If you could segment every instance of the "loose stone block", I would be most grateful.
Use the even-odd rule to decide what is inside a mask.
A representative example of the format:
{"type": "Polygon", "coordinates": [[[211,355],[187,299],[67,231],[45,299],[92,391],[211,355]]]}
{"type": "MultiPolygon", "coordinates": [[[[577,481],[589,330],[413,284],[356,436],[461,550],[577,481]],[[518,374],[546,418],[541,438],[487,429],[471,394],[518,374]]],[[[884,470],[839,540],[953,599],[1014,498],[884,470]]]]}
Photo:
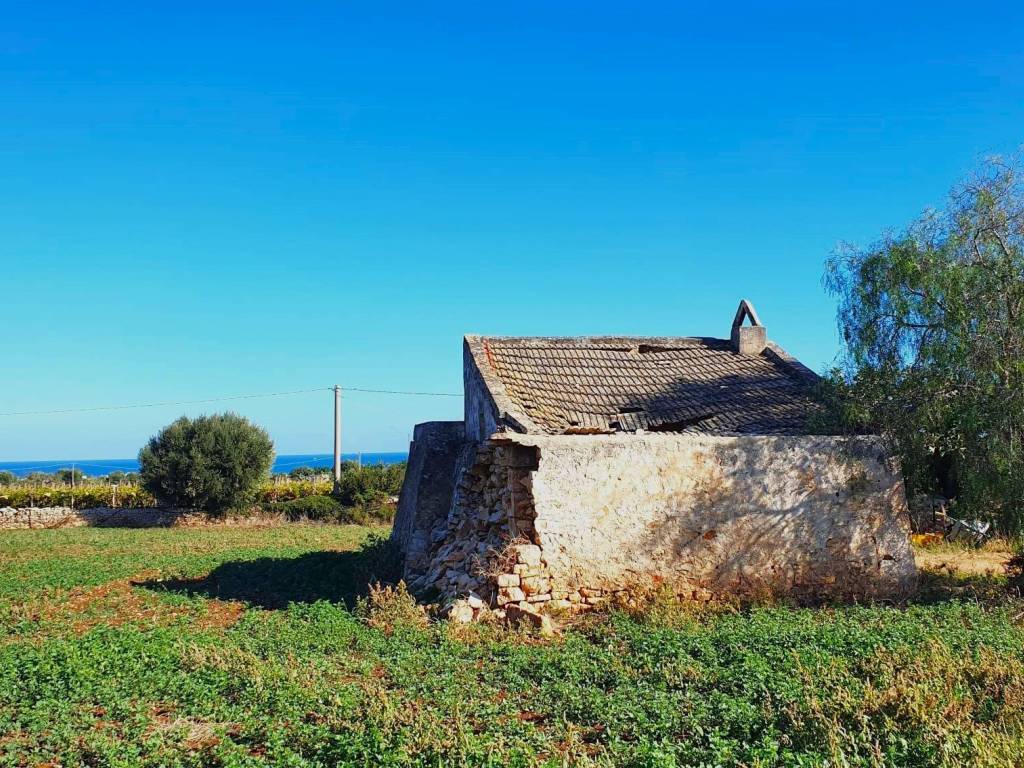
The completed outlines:
{"type": "Polygon", "coordinates": [[[526,596],[522,589],[518,587],[500,588],[498,594],[497,601],[500,606],[510,602],[520,602],[526,600],[526,596]]]}
{"type": "Polygon", "coordinates": [[[515,553],[519,563],[531,566],[539,566],[541,562],[541,550],[539,546],[530,544],[520,544],[513,547],[515,553]]]}

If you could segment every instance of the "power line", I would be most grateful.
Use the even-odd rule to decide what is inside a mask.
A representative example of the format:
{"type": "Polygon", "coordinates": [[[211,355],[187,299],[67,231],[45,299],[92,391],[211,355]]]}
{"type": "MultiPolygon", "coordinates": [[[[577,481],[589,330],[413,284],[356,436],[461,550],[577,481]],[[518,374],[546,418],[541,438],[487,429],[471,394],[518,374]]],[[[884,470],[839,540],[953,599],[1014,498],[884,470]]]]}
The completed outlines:
{"type": "Polygon", "coordinates": [[[399,395],[422,396],[455,397],[463,397],[462,393],[433,392],[372,389],[341,386],[342,392],[356,392],[399,395]]]}
{"type": "MultiPolygon", "coordinates": [[[[134,409],[203,404],[250,399],[289,396],[314,392],[331,391],[334,387],[319,387],[315,388],[277,392],[226,396],[193,400],[114,405],[27,411],[0,412],[0,417],[36,415],[47,415],[134,409]]],[[[343,391],[354,392],[413,396],[462,397],[462,394],[454,393],[392,390],[349,387],[342,387],[343,391]]]]}

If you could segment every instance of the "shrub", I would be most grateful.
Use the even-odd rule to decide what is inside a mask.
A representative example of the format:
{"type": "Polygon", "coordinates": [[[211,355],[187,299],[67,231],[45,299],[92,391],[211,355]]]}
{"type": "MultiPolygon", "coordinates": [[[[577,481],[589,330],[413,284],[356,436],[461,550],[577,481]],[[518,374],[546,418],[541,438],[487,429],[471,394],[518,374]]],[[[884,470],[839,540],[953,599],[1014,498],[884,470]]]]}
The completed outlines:
{"type": "Polygon", "coordinates": [[[117,470],[108,474],[106,478],[107,482],[115,484],[119,484],[124,482],[127,476],[125,472],[117,470]]]}
{"type": "Polygon", "coordinates": [[[418,605],[407,589],[404,581],[399,581],[397,585],[370,583],[368,596],[358,599],[355,613],[370,627],[389,635],[399,630],[406,629],[422,630],[427,628],[429,624],[428,618],[422,606],[418,605]]]}
{"type": "Polygon", "coordinates": [[[337,521],[344,509],[338,500],[330,496],[324,495],[313,495],[282,502],[278,502],[270,505],[270,510],[284,515],[289,520],[305,519],[327,521],[337,521]]]}
{"type": "Polygon", "coordinates": [[[84,474],[80,468],[64,468],[56,470],[56,478],[58,482],[68,485],[81,485],[85,478],[84,474]]]}
{"type": "Polygon", "coordinates": [[[314,479],[320,476],[328,473],[328,469],[306,466],[302,466],[292,469],[288,474],[288,478],[295,480],[307,480],[314,479]]]}
{"type": "Polygon", "coordinates": [[[402,464],[369,466],[358,468],[347,468],[342,474],[335,494],[345,507],[378,505],[400,492],[406,465],[402,464]]]}
{"type": "Polygon", "coordinates": [[[141,484],[163,503],[220,514],[252,501],[261,480],[267,477],[273,461],[273,444],[266,432],[238,415],[227,413],[190,419],[182,417],[165,428],[139,452],[141,484]]]}
{"type": "Polygon", "coordinates": [[[16,482],[17,478],[12,472],[4,470],[5,471],[0,471],[0,486],[9,486],[16,482]]]}

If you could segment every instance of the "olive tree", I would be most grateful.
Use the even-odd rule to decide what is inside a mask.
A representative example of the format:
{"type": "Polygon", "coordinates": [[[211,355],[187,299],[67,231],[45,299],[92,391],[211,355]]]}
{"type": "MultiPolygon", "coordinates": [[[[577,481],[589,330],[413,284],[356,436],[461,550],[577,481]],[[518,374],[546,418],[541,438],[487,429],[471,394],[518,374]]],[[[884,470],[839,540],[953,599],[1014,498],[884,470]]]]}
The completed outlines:
{"type": "Polygon", "coordinates": [[[272,441],[264,430],[235,414],[227,413],[190,419],[184,416],[166,427],[141,450],[139,456],[141,482],[159,501],[176,506],[218,513],[250,503],[261,480],[268,476],[274,455],[272,441]]]}
{"type": "Polygon", "coordinates": [[[825,285],[839,300],[838,321],[844,344],[843,365],[832,378],[832,389],[845,426],[855,429],[875,428],[888,436],[902,457],[910,490],[940,490],[957,497],[961,510],[996,521],[1006,531],[1020,531],[1024,522],[1024,198],[1019,162],[993,159],[952,191],[945,209],[926,212],[902,231],[885,235],[869,249],[842,245],[828,262],[825,285]]]}

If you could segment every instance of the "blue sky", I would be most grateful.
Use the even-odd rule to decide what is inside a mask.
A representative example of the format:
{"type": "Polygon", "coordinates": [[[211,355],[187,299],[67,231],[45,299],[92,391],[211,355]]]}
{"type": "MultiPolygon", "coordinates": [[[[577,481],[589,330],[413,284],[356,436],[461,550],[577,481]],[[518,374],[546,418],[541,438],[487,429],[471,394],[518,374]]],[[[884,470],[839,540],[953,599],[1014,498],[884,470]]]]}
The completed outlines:
{"type": "MultiPolygon", "coordinates": [[[[0,412],[180,399],[342,385],[460,392],[462,333],[725,335],[739,297],[753,300],[772,338],[815,368],[826,368],[837,352],[833,304],[820,287],[822,263],[839,240],[865,243],[943,200],[950,185],[986,154],[1013,152],[1024,140],[1024,49],[1018,43],[1024,7],[1016,3],[518,3],[512,4],[5,3],[0,36],[0,412]]],[[[0,459],[130,457],[161,424],[214,406],[0,418],[0,459]]],[[[345,450],[403,450],[416,421],[459,417],[460,401],[351,393],[345,400],[345,450]]],[[[320,393],[229,404],[268,428],[281,453],[330,450],[330,394],[320,393]]]]}

